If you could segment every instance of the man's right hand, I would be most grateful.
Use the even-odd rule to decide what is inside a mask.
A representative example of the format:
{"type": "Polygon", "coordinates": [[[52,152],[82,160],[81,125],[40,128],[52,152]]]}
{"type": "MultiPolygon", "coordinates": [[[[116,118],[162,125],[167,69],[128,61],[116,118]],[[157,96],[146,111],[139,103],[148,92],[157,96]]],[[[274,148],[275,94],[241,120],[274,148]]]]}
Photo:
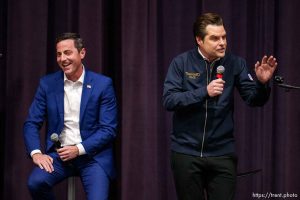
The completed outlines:
{"type": "Polygon", "coordinates": [[[32,155],[33,162],[42,169],[43,169],[48,172],[50,173],[54,171],[53,162],[53,158],[48,155],[40,153],[37,153],[32,155]]]}
{"type": "Polygon", "coordinates": [[[211,81],[207,87],[207,91],[209,96],[212,97],[214,97],[222,94],[224,87],[225,81],[221,79],[216,79],[212,81],[211,81]]]}

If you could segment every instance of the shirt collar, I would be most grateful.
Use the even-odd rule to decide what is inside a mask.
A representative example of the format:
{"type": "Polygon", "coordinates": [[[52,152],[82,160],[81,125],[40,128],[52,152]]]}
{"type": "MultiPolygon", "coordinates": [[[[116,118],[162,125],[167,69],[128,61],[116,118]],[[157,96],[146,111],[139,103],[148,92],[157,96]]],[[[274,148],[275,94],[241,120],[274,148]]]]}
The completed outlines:
{"type": "MultiPolygon", "coordinates": [[[[85,70],[84,65],[82,65],[83,71],[80,77],[76,82],[79,82],[83,84],[85,74],[85,70]]],[[[72,83],[72,81],[68,79],[65,73],[64,74],[64,82],[69,81],[71,81],[72,83]]]]}
{"type": "Polygon", "coordinates": [[[203,59],[211,63],[217,61],[221,59],[222,58],[216,58],[215,60],[211,61],[204,56],[201,51],[199,47],[198,46],[198,50],[199,54],[203,57],[203,59]]]}

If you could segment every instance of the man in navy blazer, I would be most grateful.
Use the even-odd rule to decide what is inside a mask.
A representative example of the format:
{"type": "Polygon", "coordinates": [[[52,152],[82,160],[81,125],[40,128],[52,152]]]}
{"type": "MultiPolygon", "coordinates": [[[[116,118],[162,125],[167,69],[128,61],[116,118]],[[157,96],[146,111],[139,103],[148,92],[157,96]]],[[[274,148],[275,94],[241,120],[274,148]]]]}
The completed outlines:
{"type": "Polygon", "coordinates": [[[28,188],[33,199],[55,199],[52,190],[53,186],[70,176],[79,175],[81,179],[88,200],[99,200],[108,199],[109,184],[111,179],[115,177],[115,171],[113,161],[113,141],[116,136],[117,120],[117,110],[116,99],[111,79],[107,77],[87,70],[82,63],[86,53],[82,40],[78,34],[74,33],[64,33],[56,39],[56,52],[57,62],[62,70],[52,74],[44,76],[41,80],[33,101],[29,111],[28,117],[24,124],[24,138],[27,151],[36,166],[33,170],[28,180],[28,188]],[[46,122],[47,134],[46,132],[45,151],[42,150],[40,140],[40,130],[44,122],[46,122]],[[58,148],[51,140],[52,133],[57,133],[61,148],[58,148]]]}

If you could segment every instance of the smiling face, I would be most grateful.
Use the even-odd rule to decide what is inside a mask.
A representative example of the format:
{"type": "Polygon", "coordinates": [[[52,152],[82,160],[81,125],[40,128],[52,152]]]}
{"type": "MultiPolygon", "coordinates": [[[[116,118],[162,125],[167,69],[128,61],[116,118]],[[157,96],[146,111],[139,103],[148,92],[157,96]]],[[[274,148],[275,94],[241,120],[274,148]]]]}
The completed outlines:
{"type": "Polygon", "coordinates": [[[85,49],[83,48],[79,51],[75,46],[74,40],[72,39],[68,39],[60,41],[56,45],[56,50],[57,62],[60,67],[66,75],[68,79],[74,81],[78,80],[81,75],[83,71],[82,62],[82,60],[85,56],[85,49]]]}
{"type": "Polygon", "coordinates": [[[196,36],[196,40],[202,54],[210,61],[212,61],[218,58],[224,57],[227,45],[226,36],[226,32],[223,25],[207,25],[206,28],[206,34],[203,39],[198,36],[196,36]]]}

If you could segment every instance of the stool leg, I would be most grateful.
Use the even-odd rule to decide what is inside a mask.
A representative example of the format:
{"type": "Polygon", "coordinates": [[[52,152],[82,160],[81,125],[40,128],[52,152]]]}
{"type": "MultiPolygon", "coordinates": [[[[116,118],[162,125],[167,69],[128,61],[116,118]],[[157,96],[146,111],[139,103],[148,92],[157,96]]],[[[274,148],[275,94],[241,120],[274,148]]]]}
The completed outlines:
{"type": "Polygon", "coordinates": [[[68,180],[68,200],[75,200],[75,177],[69,177],[68,180]]]}

